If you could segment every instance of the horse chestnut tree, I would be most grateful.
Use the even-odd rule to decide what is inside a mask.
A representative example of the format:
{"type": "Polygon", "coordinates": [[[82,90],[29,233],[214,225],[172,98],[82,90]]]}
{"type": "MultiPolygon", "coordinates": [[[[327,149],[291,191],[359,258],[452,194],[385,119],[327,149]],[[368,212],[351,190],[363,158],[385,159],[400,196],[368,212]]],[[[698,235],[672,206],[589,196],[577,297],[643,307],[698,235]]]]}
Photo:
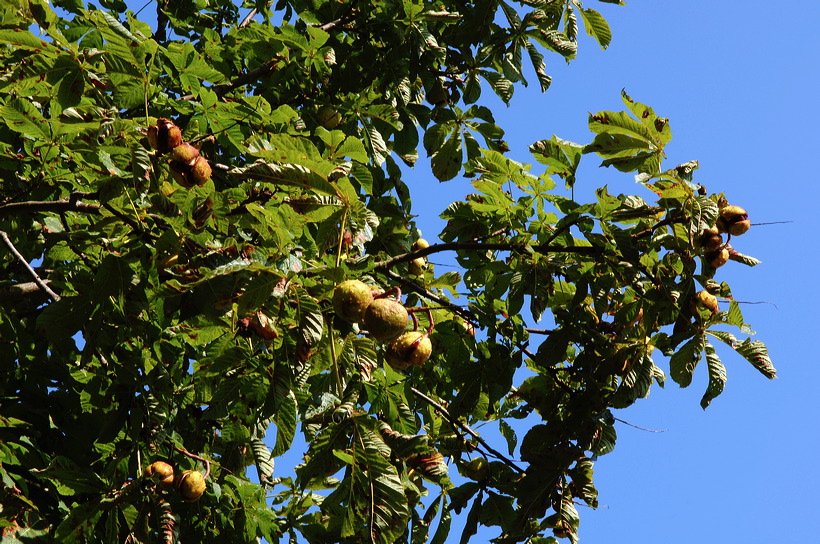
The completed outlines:
{"type": "Polygon", "coordinates": [[[620,2],[460,1],[293,0],[280,2],[215,0],[151,2],[135,15],[122,1],[28,0],[0,8],[0,265],[0,527],[5,541],[144,543],[290,541],[391,544],[446,541],[455,515],[464,514],[464,542],[483,524],[506,543],[579,538],[577,503],[597,507],[593,460],[615,448],[614,408],[627,408],[668,377],[689,386],[698,361],[709,382],[700,404],[706,407],[722,392],[727,373],[713,346],[719,341],[770,379],[776,375],[763,342],[734,336],[749,331],[727,281],[735,267],[758,262],[739,251],[754,231],[739,195],[710,194],[697,182],[697,163],[667,163],[673,122],[623,92],[623,110],[589,114],[590,139],[580,144],[545,135],[529,147],[534,166],[516,160],[485,98],[493,93],[507,104],[526,77],[546,91],[551,81],[543,57],[573,59],[583,44],[607,46],[612,32],[596,5],[615,10],[620,2]],[[597,157],[624,175],[629,191],[574,189],[579,164],[597,157]],[[406,173],[414,165],[444,182],[464,185],[465,200],[439,203],[414,187],[406,173]],[[440,233],[420,233],[417,217],[435,211],[447,224],[440,233]],[[503,445],[491,443],[472,429],[498,429],[503,445]],[[296,468],[273,461],[296,447],[296,468]],[[151,8],[151,24],[139,20],[151,8]]]}

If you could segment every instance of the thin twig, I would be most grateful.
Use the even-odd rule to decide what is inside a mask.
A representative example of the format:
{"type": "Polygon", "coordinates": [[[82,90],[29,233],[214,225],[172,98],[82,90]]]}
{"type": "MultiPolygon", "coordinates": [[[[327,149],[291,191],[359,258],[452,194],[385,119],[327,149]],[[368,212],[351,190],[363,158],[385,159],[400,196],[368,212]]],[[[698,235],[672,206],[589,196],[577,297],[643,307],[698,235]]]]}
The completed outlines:
{"type": "Polygon", "coordinates": [[[12,242],[5,231],[0,231],[0,236],[8,248],[15,256],[19,261],[27,270],[39,287],[49,295],[55,302],[60,300],[62,298],[52,290],[51,290],[47,283],[41,279],[34,269],[30,265],[25,258],[21,255],[12,242]]]}
{"type": "Polygon", "coordinates": [[[421,286],[415,282],[389,270],[383,271],[388,277],[402,285],[406,291],[412,291],[440,305],[444,309],[450,310],[475,324],[478,324],[478,319],[473,312],[458,305],[453,304],[421,286]]]}
{"type": "Polygon", "coordinates": [[[592,246],[552,246],[548,244],[533,245],[506,243],[466,242],[450,242],[432,245],[426,248],[404,253],[374,264],[376,268],[386,269],[403,262],[408,262],[420,257],[424,257],[437,252],[460,250],[473,250],[480,251],[491,250],[510,251],[526,253],[530,250],[534,252],[545,254],[554,253],[568,253],[599,254],[600,250],[592,246]]]}
{"type": "Polygon", "coordinates": [[[668,431],[668,429],[660,430],[654,430],[641,427],[630,423],[619,418],[613,416],[613,418],[617,421],[640,430],[653,433],[663,433],[668,431]]]}
{"type": "Polygon", "coordinates": [[[415,395],[433,407],[437,411],[446,418],[449,422],[474,438],[490,453],[518,472],[523,474],[525,471],[508,458],[488,444],[481,436],[464,423],[457,418],[453,417],[442,405],[413,387],[409,390],[415,395]]]}
{"type": "Polygon", "coordinates": [[[210,462],[209,460],[195,454],[189,452],[183,448],[173,445],[173,448],[180,453],[193,459],[198,460],[204,463],[206,467],[206,471],[204,477],[206,480],[210,473],[210,462]]]}
{"type": "Polygon", "coordinates": [[[528,328],[523,329],[530,334],[535,334],[548,335],[553,333],[554,331],[550,329],[542,329],[528,328]]]}

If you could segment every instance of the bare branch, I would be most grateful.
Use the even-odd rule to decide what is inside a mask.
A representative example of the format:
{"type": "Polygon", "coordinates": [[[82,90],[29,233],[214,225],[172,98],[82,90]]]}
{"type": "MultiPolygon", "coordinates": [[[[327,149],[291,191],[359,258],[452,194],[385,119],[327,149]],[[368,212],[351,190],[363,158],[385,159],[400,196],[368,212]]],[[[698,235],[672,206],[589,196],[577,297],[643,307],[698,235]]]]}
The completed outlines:
{"type": "Polygon", "coordinates": [[[443,416],[452,424],[460,429],[474,438],[491,454],[521,474],[526,471],[521,468],[511,460],[496,450],[485,441],[479,434],[474,431],[467,425],[457,418],[453,417],[442,405],[411,386],[410,391],[415,395],[430,405],[443,416]]]}
{"type": "Polygon", "coordinates": [[[253,19],[258,13],[257,8],[253,8],[243,19],[239,24],[237,28],[241,29],[245,27],[250,24],[253,19]]]}
{"type": "Polygon", "coordinates": [[[99,213],[100,205],[81,202],[79,198],[94,198],[97,193],[91,193],[75,192],[70,195],[68,199],[64,199],[53,201],[38,201],[16,202],[0,205],[0,216],[6,215],[44,211],[59,213],[67,211],[75,211],[87,213],[99,213]]]}
{"type": "MultiPolygon", "coordinates": [[[[39,284],[35,282],[27,282],[25,283],[19,283],[6,286],[0,288],[0,302],[4,301],[13,300],[37,293],[43,292],[39,284]]],[[[46,285],[50,285],[50,280],[43,280],[46,285]]]]}
{"type": "Polygon", "coordinates": [[[52,290],[45,281],[41,279],[34,269],[30,265],[26,259],[19,252],[14,245],[5,231],[0,231],[0,237],[8,248],[15,256],[18,260],[27,270],[34,280],[35,283],[55,301],[61,300],[61,297],[52,290]]]}

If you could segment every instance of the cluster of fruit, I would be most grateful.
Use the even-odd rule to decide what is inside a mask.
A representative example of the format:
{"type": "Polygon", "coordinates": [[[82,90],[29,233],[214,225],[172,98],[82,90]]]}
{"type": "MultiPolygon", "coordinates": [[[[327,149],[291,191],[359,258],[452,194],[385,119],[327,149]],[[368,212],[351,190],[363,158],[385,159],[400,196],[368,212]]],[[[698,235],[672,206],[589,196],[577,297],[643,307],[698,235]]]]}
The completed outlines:
{"type": "Polygon", "coordinates": [[[751,225],[746,210],[738,206],[726,205],[720,208],[718,217],[714,227],[705,229],[699,239],[699,245],[703,249],[705,260],[714,268],[718,268],[728,262],[730,255],[730,250],[728,242],[724,243],[722,233],[730,236],[739,236],[747,232],[751,225]]]}
{"type": "MultiPolygon", "coordinates": [[[[408,262],[408,269],[411,274],[418,276],[422,275],[427,265],[426,259],[423,257],[418,257],[408,262]]],[[[423,238],[420,238],[413,244],[412,249],[415,251],[428,248],[430,244],[423,238]]]]}
{"type": "Polygon", "coordinates": [[[385,355],[387,363],[397,370],[404,370],[411,366],[422,366],[432,354],[432,344],[429,337],[429,333],[416,330],[406,331],[409,315],[408,311],[400,301],[400,293],[396,288],[385,292],[375,291],[360,280],[348,280],[336,285],[333,295],[333,306],[337,316],[351,323],[363,323],[370,335],[376,339],[387,344],[385,355]],[[398,293],[396,299],[387,298],[393,293],[398,293]]]}
{"type": "Polygon", "coordinates": [[[159,489],[164,490],[174,487],[185,502],[195,502],[199,500],[204,493],[206,486],[205,478],[199,471],[187,470],[176,476],[172,466],[167,463],[160,461],[156,461],[147,467],[144,472],[144,477],[156,483],[159,489]]]}
{"type": "Polygon", "coordinates": [[[199,149],[183,140],[181,129],[168,119],[158,118],[156,124],[148,127],[147,136],[150,146],[160,153],[171,153],[171,160],[169,164],[173,178],[182,186],[188,188],[195,186],[202,186],[211,178],[212,170],[207,160],[200,155],[199,149]]]}
{"type": "MultiPolygon", "coordinates": [[[[722,234],[727,234],[731,239],[731,236],[739,236],[747,232],[750,228],[751,224],[746,210],[738,206],[730,205],[722,205],[719,210],[719,214],[714,227],[705,229],[699,238],[698,242],[703,251],[703,258],[714,268],[718,268],[727,263],[733,250],[729,247],[728,242],[724,242],[722,234]]],[[[695,299],[691,302],[692,312],[697,314],[697,308],[703,308],[713,315],[718,314],[719,308],[717,297],[705,290],[697,292],[695,299]]]]}

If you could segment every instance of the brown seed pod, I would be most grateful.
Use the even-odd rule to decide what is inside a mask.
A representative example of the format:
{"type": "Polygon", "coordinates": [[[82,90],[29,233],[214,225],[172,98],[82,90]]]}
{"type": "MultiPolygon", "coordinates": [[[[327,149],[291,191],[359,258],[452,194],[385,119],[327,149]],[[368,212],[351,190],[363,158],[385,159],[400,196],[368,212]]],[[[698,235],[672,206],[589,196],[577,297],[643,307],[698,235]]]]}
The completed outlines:
{"type": "Polygon", "coordinates": [[[198,471],[186,470],[177,478],[176,483],[177,490],[184,501],[189,502],[195,502],[199,500],[204,493],[206,486],[205,477],[198,471]]]}
{"type": "Polygon", "coordinates": [[[161,153],[166,153],[178,146],[183,142],[181,130],[174,123],[167,119],[163,118],[158,118],[156,124],[148,127],[147,132],[147,136],[150,146],[161,153]]]}
{"type": "Polygon", "coordinates": [[[706,228],[698,240],[698,244],[702,247],[705,252],[710,252],[719,249],[723,244],[723,239],[716,228],[706,228]]]}
{"type": "Polygon", "coordinates": [[[144,472],[145,477],[158,483],[161,488],[169,488],[174,482],[174,472],[172,466],[167,463],[160,461],[156,461],[147,467],[144,472]]]}
{"type": "Polygon", "coordinates": [[[396,301],[385,298],[380,298],[373,301],[366,309],[363,319],[369,333],[375,338],[380,341],[387,342],[399,336],[406,328],[409,316],[408,312],[401,303],[396,301]]]}
{"type": "Polygon", "coordinates": [[[201,186],[205,185],[212,175],[212,170],[207,160],[203,156],[198,156],[195,160],[191,168],[189,179],[192,183],[201,186]]]}
{"type": "Polygon", "coordinates": [[[428,241],[423,238],[419,238],[419,239],[415,241],[412,247],[413,250],[419,250],[428,248],[430,245],[428,241]]]}
{"type": "Polygon", "coordinates": [[[389,344],[385,355],[387,363],[396,370],[404,370],[411,366],[422,366],[428,360],[432,353],[432,344],[428,335],[419,331],[408,331],[403,334],[394,340],[389,344]]]}
{"type": "Polygon", "coordinates": [[[699,308],[705,308],[709,310],[712,315],[717,314],[719,310],[719,306],[717,298],[706,290],[702,290],[696,293],[694,300],[692,300],[690,310],[697,316],[699,308]]]}
{"type": "Polygon", "coordinates": [[[171,159],[177,161],[187,163],[192,165],[194,160],[200,156],[200,153],[198,149],[192,145],[184,142],[173,148],[171,155],[171,159]]]}
{"type": "Polygon", "coordinates": [[[706,253],[704,257],[709,264],[714,268],[718,268],[722,266],[728,262],[729,258],[729,251],[724,246],[723,248],[710,252],[706,253]]]}
{"type": "Polygon", "coordinates": [[[719,232],[726,232],[733,236],[739,236],[748,231],[751,225],[749,220],[747,211],[739,206],[733,206],[729,205],[720,209],[719,216],[716,223],[717,228],[719,232]]]}
{"type": "Polygon", "coordinates": [[[366,310],[373,301],[373,296],[371,288],[364,283],[358,280],[347,280],[336,286],[334,290],[332,299],[334,310],[339,317],[351,323],[358,323],[362,321],[366,310]]]}
{"type": "Polygon", "coordinates": [[[410,261],[408,264],[408,269],[410,274],[418,276],[422,275],[426,266],[426,261],[423,257],[419,257],[410,261]]]}

